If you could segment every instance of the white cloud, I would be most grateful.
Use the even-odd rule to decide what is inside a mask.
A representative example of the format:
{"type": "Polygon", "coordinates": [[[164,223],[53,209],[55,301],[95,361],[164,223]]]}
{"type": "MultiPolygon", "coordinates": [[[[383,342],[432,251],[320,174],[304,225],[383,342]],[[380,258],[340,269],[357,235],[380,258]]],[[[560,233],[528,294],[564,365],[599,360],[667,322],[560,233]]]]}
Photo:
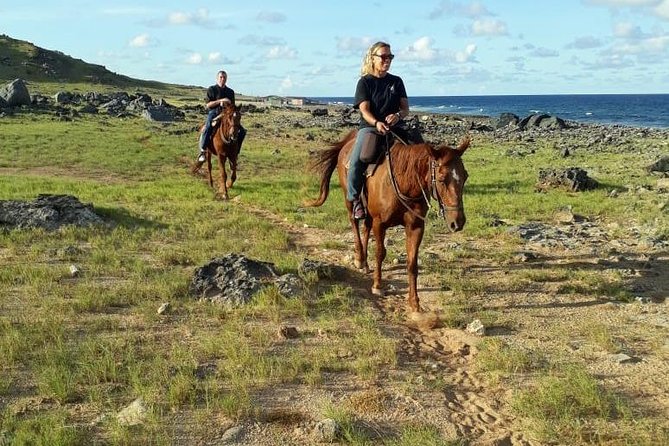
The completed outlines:
{"type": "Polygon", "coordinates": [[[653,11],[658,17],[669,20],[669,0],[662,0],[658,5],[653,8],[653,11]]]}
{"type": "Polygon", "coordinates": [[[221,60],[221,56],[220,52],[212,52],[211,54],[210,52],[207,58],[209,62],[214,63],[218,62],[221,60]]]}
{"type": "Polygon", "coordinates": [[[131,47],[144,47],[149,45],[149,38],[148,34],[144,33],[136,36],[130,40],[129,45],[131,47]]]}
{"type": "Polygon", "coordinates": [[[624,43],[615,47],[616,51],[624,54],[637,55],[660,54],[666,51],[669,47],[669,35],[659,36],[651,37],[637,41],[624,43]]]}
{"type": "Polygon", "coordinates": [[[638,39],[643,37],[643,33],[640,27],[629,23],[619,22],[614,25],[613,31],[613,35],[616,37],[630,39],[638,39]]]}
{"type": "Polygon", "coordinates": [[[336,46],[338,51],[351,54],[360,54],[360,57],[362,57],[364,52],[373,44],[376,40],[371,37],[345,37],[343,38],[337,38],[337,42],[336,46]]]}
{"type": "Polygon", "coordinates": [[[265,54],[268,59],[294,59],[296,56],[296,51],[292,49],[287,46],[277,46],[273,47],[265,54]]]}
{"type": "Polygon", "coordinates": [[[202,8],[195,12],[191,13],[181,12],[181,11],[169,13],[167,20],[169,24],[174,25],[187,25],[210,26],[212,22],[209,16],[209,10],[202,8]]]}
{"type": "Polygon", "coordinates": [[[203,59],[201,54],[197,53],[192,53],[187,59],[187,63],[189,64],[198,65],[196,64],[201,64],[203,59]]]}
{"type": "Polygon", "coordinates": [[[508,34],[507,27],[505,23],[499,20],[495,19],[485,19],[481,20],[476,20],[472,23],[471,27],[471,31],[473,35],[477,36],[490,35],[504,35],[508,34]]]}
{"type": "Polygon", "coordinates": [[[409,47],[402,51],[402,56],[410,60],[431,61],[436,59],[438,55],[438,51],[432,48],[432,39],[426,36],[423,36],[410,45],[409,47]]]}
{"type": "Polygon", "coordinates": [[[456,62],[460,63],[464,63],[472,61],[474,57],[474,54],[477,48],[476,44],[468,44],[464,51],[460,51],[455,53],[455,58],[456,62]]]}
{"type": "Polygon", "coordinates": [[[473,18],[492,15],[480,1],[473,1],[465,3],[455,2],[447,0],[442,0],[438,6],[433,10],[430,13],[428,17],[431,19],[436,19],[445,16],[463,16],[473,18]]]}
{"type": "Polygon", "coordinates": [[[651,15],[653,15],[661,19],[669,20],[669,0],[584,0],[586,3],[594,5],[608,7],[612,9],[622,8],[639,9],[651,15]]]}

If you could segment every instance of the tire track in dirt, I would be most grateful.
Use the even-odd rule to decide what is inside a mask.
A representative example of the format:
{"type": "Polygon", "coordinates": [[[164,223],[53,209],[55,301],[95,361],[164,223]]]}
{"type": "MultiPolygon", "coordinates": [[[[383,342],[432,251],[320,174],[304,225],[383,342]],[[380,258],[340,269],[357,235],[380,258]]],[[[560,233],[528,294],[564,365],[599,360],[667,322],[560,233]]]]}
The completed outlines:
{"type": "MultiPolygon", "coordinates": [[[[406,292],[406,274],[405,265],[384,268],[384,281],[394,292],[384,298],[369,295],[372,302],[383,317],[382,321],[390,331],[398,333],[401,338],[398,364],[411,367],[427,362],[436,366],[438,377],[443,381],[446,390],[435,398],[441,406],[436,412],[443,413],[445,407],[448,419],[460,437],[468,439],[472,445],[481,444],[518,445],[529,446],[535,444],[513,429],[513,418],[500,400],[475,374],[471,369],[477,345],[482,339],[459,330],[438,327],[430,330],[423,330],[408,321],[398,323],[396,315],[404,313],[406,306],[406,296],[399,294],[406,292]]],[[[285,230],[289,237],[290,244],[316,260],[336,262],[340,265],[353,268],[346,254],[337,251],[320,249],[323,241],[335,237],[332,233],[317,228],[296,226],[268,210],[245,203],[246,209],[258,217],[268,220],[285,230]]],[[[361,280],[352,273],[350,279],[358,289],[370,289],[371,277],[361,280]]],[[[421,299],[428,304],[437,292],[421,289],[421,299]]],[[[425,419],[431,419],[430,414],[425,414],[425,419]]],[[[423,407],[426,412],[430,409],[423,407]]]]}

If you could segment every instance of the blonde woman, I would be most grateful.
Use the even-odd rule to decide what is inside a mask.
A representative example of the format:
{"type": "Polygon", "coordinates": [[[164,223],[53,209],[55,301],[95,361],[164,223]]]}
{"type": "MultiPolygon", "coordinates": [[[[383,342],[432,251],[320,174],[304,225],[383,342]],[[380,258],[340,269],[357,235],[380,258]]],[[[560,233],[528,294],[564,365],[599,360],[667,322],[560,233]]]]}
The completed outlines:
{"type": "Polygon", "coordinates": [[[351,156],[347,178],[347,199],[353,203],[353,215],[356,220],[365,219],[366,213],[360,195],[363,187],[366,164],[359,160],[365,135],[370,132],[375,132],[384,135],[392,128],[400,123],[402,119],[408,115],[409,107],[407,95],[404,84],[401,78],[389,73],[390,66],[394,56],[388,43],[382,42],[376,42],[366,52],[361,69],[361,76],[357,83],[354,101],[354,108],[359,108],[361,115],[361,122],[351,156]]]}

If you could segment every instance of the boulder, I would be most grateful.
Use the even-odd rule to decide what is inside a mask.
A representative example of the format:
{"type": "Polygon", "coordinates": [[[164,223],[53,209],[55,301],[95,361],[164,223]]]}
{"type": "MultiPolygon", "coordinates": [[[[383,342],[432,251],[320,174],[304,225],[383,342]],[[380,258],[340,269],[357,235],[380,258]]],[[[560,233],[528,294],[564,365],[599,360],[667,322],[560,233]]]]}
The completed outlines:
{"type": "Polygon", "coordinates": [[[152,121],[166,122],[170,122],[184,119],[184,113],[177,109],[172,107],[162,106],[149,106],[142,112],[142,116],[146,119],[152,121]]]}
{"type": "Polygon", "coordinates": [[[501,113],[499,117],[495,123],[494,122],[494,127],[497,129],[503,128],[512,125],[514,126],[518,124],[519,120],[518,116],[512,113],[501,113]]]}
{"type": "Polygon", "coordinates": [[[580,168],[574,167],[561,170],[557,169],[540,169],[539,174],[539,182],[537,186],[540,190],[549,187],[565,187],[575,192],[580,191],[595,189],[598,185],[597,181],[589,177],[586,171],[580,168]]]}
{"type": "Polygon", "coordinates": [[[22,79],[15,79],[15,80],[1,88],[0,89],[0,95],[6,102],[8,106],[12,106],[31,105],[31,98],[27,87],[22,79]]]}
{"type": "Polygon", "coordinates": [[[660,172],[665,173],[669,172],[669,156],[663,156],[658,160],[645,168],[649,172],[660,172]]]}

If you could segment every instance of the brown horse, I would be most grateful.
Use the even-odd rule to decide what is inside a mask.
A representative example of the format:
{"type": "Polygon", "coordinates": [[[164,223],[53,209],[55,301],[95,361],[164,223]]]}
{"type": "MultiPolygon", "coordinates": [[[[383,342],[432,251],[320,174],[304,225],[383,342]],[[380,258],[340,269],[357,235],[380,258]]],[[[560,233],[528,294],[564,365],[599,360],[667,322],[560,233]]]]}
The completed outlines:
{"type": "MultiPolygon", "coordinates": [[[[219,190],[216,194],[216,198],[222,198],[226,200],[229,198],[228,189],[232,187],[237,177],[237,160],[239,152],[239,134],[241,127],[241,113],[238,107],[229,103],[225,103],[222,112],[213,120],[218,122],[211,140],[206,142],[205,147],[207,169],[210,187],[214,188],[212,173],[212,164],[211,160],[212,156],[217,156],[220,172],[219,190]],[[228,180],[225,166],[226,158],[229,162],[231,170],[231,175],[228,180]]],[[[197,171],[202,166],[203,162],[199,162],[194,166],[193,171],[197,171]]]]}
{"type": "MultiPolygon", "coordinates": [[[[364,230],[361,238],[358,222],[352,215],[352,204],[345,200],[354,236],[355,265],[368,273],[367,256],[367,246],[371,229],[376,241],[376,266],[373,277],[372,294],[383,295],[381,280],[381,267],[386,255],[384,240],[388,228],[400,225],[405,227],[409,292],[408,305],[413,312],[421,312],[417,291],[417,264],[419,247],[423,237],[426,215],[430,206],[429,197],[433,198],[439,207],[439,213],[444,216],[449,230],[453,232],[462,230],[466,220],[463,204],[463,189],[468,176],[461,157],[471,143],[467,135],[458,147],[444,146],[434,147],[427,143],[408,145],[397,142],[386,152],[386,156],[378,166],[374,174],[366,180],[365,191],[367,206],[367,216],[364,221],[364,230]]],[[[320,197],[306,206],[321,206],[328,197],[331,175],[336,167],[338,171],[340,184],[346,197],[347,161],[357,135],[355,129],[328,149],[318,153],[311,168],[321,174],[320,197]]]]}

